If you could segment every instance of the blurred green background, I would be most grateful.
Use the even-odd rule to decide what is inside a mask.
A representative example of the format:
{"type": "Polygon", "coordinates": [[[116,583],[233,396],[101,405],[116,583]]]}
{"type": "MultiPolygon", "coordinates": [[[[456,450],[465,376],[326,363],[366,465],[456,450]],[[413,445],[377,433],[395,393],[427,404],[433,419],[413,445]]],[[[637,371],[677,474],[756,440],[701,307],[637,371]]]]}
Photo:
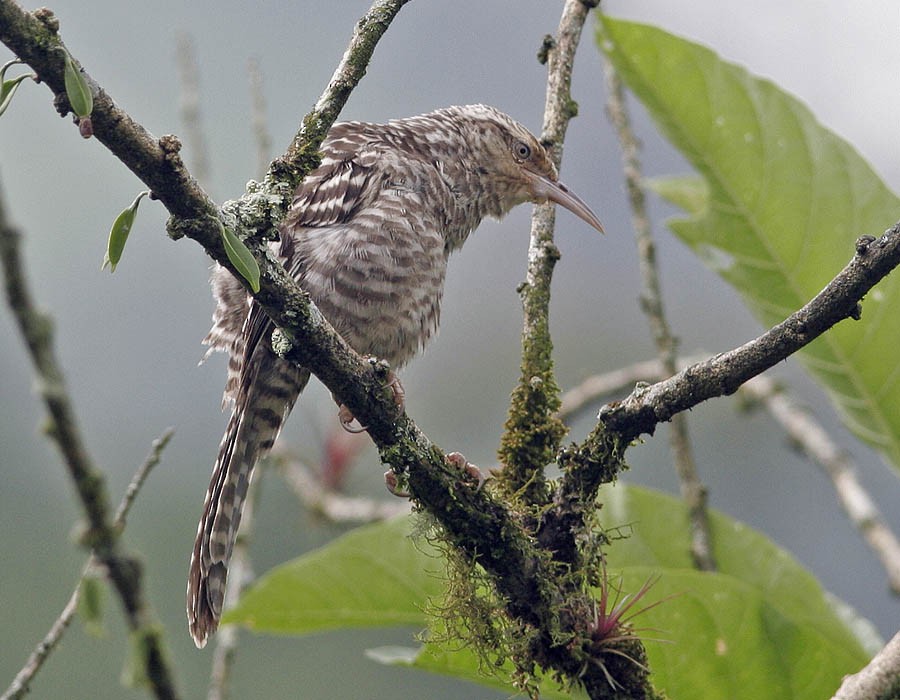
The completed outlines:
{"type": "MultiPolygon", "coordinates": [[[[125,541],[145,559],[149,598],[165,625],[185,698],[204,695],[212,653],[196,651],[187,634],[183,610],[185,575],[207,479],[226,418],[218,409],[224,377],[223,357],[197,368],[212,308],[207,283],[209,260],[188,240],[173,244],[164,235],[165,212],[145,200],[117,274],[99,273],[109,224],[143,186],[97,142],[81,140],[72,124],[54,115],[46,88],[25,83],[0,123],[0,175],[9,214],[24,233],[24,251],[37,297],[56,317],[58,348],[89,446],[117,501],[155,436],[175,425],[176,436],[133,508],[125,541]]],[[[281,151],[327,82],[367,2],[129,2],[60,0],[52,4],[68,47],[116,101],[156,135],[183,134],[174,46],[178,31],[192,34],[200,66],[202,112],[212,171],[208,189],[219,201],[240,195],[255,166],[246,65],[251,56],[261,63],[274,151],[281,151]]],[[[847,11],[840,3],[724,0],[685,7],[656,0],[605,1],[609,13],[650,22],[702,42],[801,97],[823,122],[858,148],[895,191],[900,190],[900,161],[894,124],[883,116],[897,113],[900,17],[892,0],[876,0],[847,11]]],[[[419,0],[403,10],[378,48],[367,75],[342,115],[346,119],[384,120],[460,103],[489,102],[539,131],[546,71],[534,58],[543,36],[556,30],[562,3],[541,1],[419,0]]],[[[572,88],[581,109],[569,132],[561,178],[597,210],[609,234],[602,239],[566,212],[558,217],[558,243],[563,256],[555,278],[552,324],[559,381],[565,389],[587,376],[654,355],[637,301],[637,272],[616,143],[604,116],[605,88],[591,24],[585,31],[572,88]]],[[[520,309],[515,287],[524,277],[529,211],[522,206],[501,222],[486,222],[450,264],[440,337],[403,374],[409,413],[438,444],[483,465],[492,464],[510,392],[518,375],[520,309]]],[[[900,614],[878,563],[843,516],[824,476],[787,446],[778,427],[762,414],[744,415],[727,399],[693,410],[691,424],[699,465],[715,506],[763,530],[811,569],[832,590],[891,636],[900,614]]],[[[0,307],[0,529],[0,686],[6,686],[67,601],[86,556],[69,537],[80,514],[55,451],[37,433],[43,413],[32,392],[33,375],[6,306],[0,307]]],[[[456,682],[378,665],[362,656],[366,647],[411,643],[411,629],[285,639],[245,636],[237,661],[234,697],[287,698],[504,697],[456,682]]],[[[668,311],[684,352],[719,352],[746,341],[760,330],[733,293],[658,224],[659,252],[668,311]]],[[[32,687],[34,698],[114,698],[143,696],[118,685],[127,639],[116,600],[110,597],[106,639],[88,638],[77,621],[32,687]]],[[[278,479],[263,482],[254,563],[259,573],[344,531],[302,512],[278,479]]],[[[777,369],[859,461],[862,478],[896,531],[900,529],[900,484],[878,456],[848,437],[818,389],[790,361],[777,369]]],[[[314,462],[336,413],[327,392],[317,385],[305,393],[284,434],[291,447],[314,462]]],[[[664,429],[630,454],[629,481],[677,492],[664,429]]],[[[683,172],[685,164],[654,132],[642,110],[633,104],[647,175],[683,172]]],[[[385,498],[381,467],[370,450],[351,477],[347,490],[385,498]]],[[[672,212],[654,199],[650,206],[657,222],[672,212]]],[[[590,420],[574,426],[573,438],[585,434],[590,420]]]]}

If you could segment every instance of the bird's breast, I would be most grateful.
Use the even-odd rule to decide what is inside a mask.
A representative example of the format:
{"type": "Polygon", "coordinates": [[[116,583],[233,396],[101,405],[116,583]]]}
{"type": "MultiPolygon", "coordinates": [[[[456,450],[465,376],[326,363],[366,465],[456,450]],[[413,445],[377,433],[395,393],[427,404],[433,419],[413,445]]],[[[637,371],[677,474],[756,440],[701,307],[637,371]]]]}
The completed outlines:
{"type": "Polygon", "coordinates": [[[331,324],[357,352],[385,359],[396,367],[403,366],[437,330],[447,262],[443,236],[424,223],[418,230],[408,211],[385,214],[383,207],[381,211],[361,211],[350,222],[337,226],[294,231],[296,262],[287,261],[288,267],[331,324]]]}

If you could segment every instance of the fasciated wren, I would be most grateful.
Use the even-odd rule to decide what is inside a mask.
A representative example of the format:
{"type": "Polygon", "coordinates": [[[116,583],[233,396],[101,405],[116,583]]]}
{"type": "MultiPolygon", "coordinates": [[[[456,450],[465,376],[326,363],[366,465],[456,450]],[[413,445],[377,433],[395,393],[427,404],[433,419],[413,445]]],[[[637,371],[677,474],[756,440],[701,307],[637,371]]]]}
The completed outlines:
{"type": "MultiPolygon", "coordinates": [[[[436,332],[448,259],[485,217],[500,218],[519,203],[550,201],[563,206],[600,231],[603,226],[586,204],[560,182],[547,150],[529,131],[502,112],[484,105],[456,106],[382,124],[356,122],[336,123],[323,144],[321,165],[300,184],[273,248],[286,268],[343,338],[359,353],[385,359],[394,369],[405,365],[436,332]]],[[[213,470],[192,555],[186,600],[190,631],[198,647],[202,647],[218,625],[222,611],[228,567],[253,469],[257,461],[271,449],[284,421],[310,376],[310,370],[276,356],[270,343],[274,324],[234,277],[221,266],[212,273],[217,306],[206,344],[230,354],[224,403],[234,406],[213,470]]]]}

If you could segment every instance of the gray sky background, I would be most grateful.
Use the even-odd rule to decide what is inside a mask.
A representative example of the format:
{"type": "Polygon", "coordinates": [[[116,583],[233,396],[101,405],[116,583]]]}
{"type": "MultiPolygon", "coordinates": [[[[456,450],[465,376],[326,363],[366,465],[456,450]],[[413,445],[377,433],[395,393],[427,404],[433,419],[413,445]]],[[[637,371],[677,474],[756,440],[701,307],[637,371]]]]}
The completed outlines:
{"type": "MultiPolygon", "coordinates": [[[[145,201],[116,275],[98,271],[110,223],[143,186],[95,141],[81,141],[71,123],[54,115],[46,88],[25,83],[0,123],[0,176],[9,213],[25,234],[24,250],[38,299],[57,317],[58,345],[89,447],[109,476],[115,500],[161,430],[174,424],[177,435],[134,508],[126,540],[146,557],[151,600],[167,627],[187,698],[201,695],[211,655],[193,650],[183,619],[184,576],[208,476],[226,418],[218,412],[225,367],[221,357],[197,368],[212,308],[207,282],[208,261],[193,242],[166,239],[162,206],[145,201]]],[[[52,3],[68,46],[113,98],[154,134],[181,133],[174,46],[177,31],[193,35],[200,65],[203,115],[212,169],[208,190],[219,201],[240,195],[255,163],[248,116],[247,59],[255,56],[261,66],[275,152],[282,150],[324,87],[368,2],[132,2],[60,0],[52,3]]],[[[798,95],[826,125],[854,145],[895,191],[900,191],[900,152],[897,135],[900,10],[894,0],[859,3],[719,0],[688,5],[657,0],[611,0],[603,5],[610,14],[646,21],[698,41],[798,95]]],[[[546,71],[534,58],[543,36],[557,27],[561,3],[544,0],[417,0],[404,9],[380,45],[366,77],[342,116],[374,121],[410,115],[453,103],[486,102],[505,110],[536,131],[541,123],[546,71]]],[[[637,302],[637,272],[616,143],[604,115],[605,88],[590,23],[577,58],[573,91],[581,112],[570,128],[561,178],[597,210],[609,233],[601,238],[566,212],[558,217],[558,240],[563,256],[556,273],[552,319],[559,381],[567,388],[586,376],[654,355],[637,302]]],[[[515,288],[524,275],[529,210],[522,206],[502,222],[486,222],[450,264],[440,337],[403,374],[409,412],[433,439],[481,464],[492,464],[510,392],[517,377],[521,312],[515,288]]],[[[765,531],[816,573],[828,588],[858,608],[888,636],[896,630],[900,604],[889,596],[883,574],[840,511],[823,476],[784,445],[780,431],[764,416],[740,414],[732,401],[720,400],[692,412],[692,432],[713,505],[765,531]]],[[[34,398],[30,368],[6,307],[0,308],[0,464],[4,485],[0,493],[0,625],[5,631],[0,663],[0,685],[5,685],[67,600],[85,557],[68,539],[79,514],[56,455],[36,434],[42,413],[34,398]]],[[[236,697],[294,697],[301,686],[305,697],[464,697],[461,686],[359,661],[363,649],[385,643],[412,643],[406,630],[293,640],[248,638],[239,660],[236,697]]],[[[744,342],[760,330],[733,293],[674,240],[661,222],[673,211],[653,201],[667,306],[685,352],[724,350],[744,342]]],[[[116,681],[124,653],[121,621],[113,601],[106,640],[86,642],[79,626],[35,684],[33,697],[123,697],[116,681]]],[[[320,526],[295,509],[277,479],[264,484],[258,571],[333,537],[341,528],[320,526]]],[[[848,437],[817,388],[790,361],[778,370],[860,462],[861,477],[899,531],[899,481],[876,455],[848,437]]],[[[299,403],[284,435],[301,454],[316,460],[323,436],[334,424],[335,407],[318,386],[299,403]]],[[[677,492],[663,430],[631,453],[629,481],[677,492]]],[[[656,134],[640,107],[632,104],[648,175],[684,172],[688,166],[656,134]]],[[[351,478],[350,489],[382,496],[382,469],[370,451],[351,478]]],[[[574,439],[587,431],[587,421],[573,430],[574,439]]]]}

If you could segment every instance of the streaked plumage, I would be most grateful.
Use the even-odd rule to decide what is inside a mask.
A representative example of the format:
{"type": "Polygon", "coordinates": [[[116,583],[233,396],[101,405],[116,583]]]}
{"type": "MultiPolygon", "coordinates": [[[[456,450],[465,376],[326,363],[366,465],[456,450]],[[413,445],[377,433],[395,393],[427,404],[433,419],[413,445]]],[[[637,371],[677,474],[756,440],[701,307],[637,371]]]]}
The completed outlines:
{"type": "MultiPolygon", "coordinates": [[[[584,203],[557,181],[556,171],[544,148],[526,129],[492,107],[477,105],[449,108],[384,124],[349,122],[335,125],[324,143],[322,164],[302,182],[281,228],[281,240],[273,246],[288,271],[309,294],[328,320],[357,352],[385,359],[396,369],[408,362],[437,330],[447,260],[486,216],[501,217],[520,202],[550,200],[561,204],[601,231],[600,223],[584,203]]],[[[224,402],[234,406],[212,475],[192,556],[188,587],[187,611],[191,634],[200,648],[217,626],[222,609],[228,565],[239,524],[243,503],[255,463],[270,449],[284,421],[311,373],[276,357],[271,348],[272,322],[228,272],[218,267],[213,274],[213,290],[218,303],[206,344],[230,354],[224,402]]]]}

